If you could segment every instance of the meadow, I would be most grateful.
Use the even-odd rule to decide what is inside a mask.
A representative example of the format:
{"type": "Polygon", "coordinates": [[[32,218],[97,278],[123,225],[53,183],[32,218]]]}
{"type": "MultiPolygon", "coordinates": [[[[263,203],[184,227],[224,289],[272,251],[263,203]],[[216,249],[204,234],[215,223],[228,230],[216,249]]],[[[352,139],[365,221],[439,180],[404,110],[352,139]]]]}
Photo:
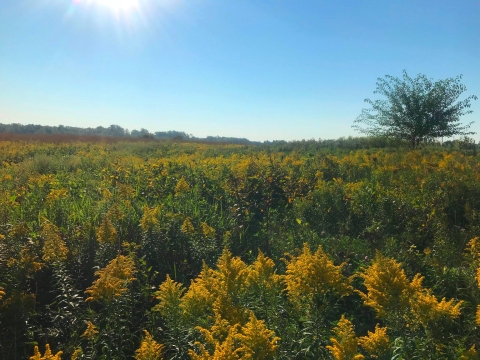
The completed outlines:
{"type": "Polygon", "coordinates": [[[312,141],[252,146],[181,141],[129,141],[104,138],[44,135],[40,137],[5,136],[0,139],[0,359],[217,359],[480,359],[480,157],[468,148],[426,145],[412,151],[397,144],[373,140],[340,140],[331,144],[312,141]]]}

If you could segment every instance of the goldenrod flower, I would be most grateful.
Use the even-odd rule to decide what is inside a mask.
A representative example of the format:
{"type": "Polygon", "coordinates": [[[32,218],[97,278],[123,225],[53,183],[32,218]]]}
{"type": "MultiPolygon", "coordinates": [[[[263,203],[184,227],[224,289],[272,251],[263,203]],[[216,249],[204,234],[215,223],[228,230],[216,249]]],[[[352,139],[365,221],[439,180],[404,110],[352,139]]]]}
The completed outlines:
{"type": "Polygon", "coordinates": [[[149,206],[144,206],[142,219],[140,221],[140,225],[143,231],[145,232],[158,230],[159,224],[159,218],[161,210],[161,206],[159,206],[152,208],[147,207],[149,206]]]}
{"type": "Polygon", "coordinates": [[[50,345],[46,343],[44,356],[42,356],[38,348],[38,346],[35,346],[34,351],[34,355],[30,357],[30,360],[61,360],[62,351],[60,351],[55,355],[53,355],[50,349],[50,345]]]}
{"type": "Polygon", "coordinates": [[[374,332],[368,331],[368,335],[359,338],[358,343],[364,350],[374,358],[382,357],[389,349],[389,339],[387,335],[387,327],[380,328],[378,324],[376,324],[374,332]]]}
{"type": "Polygon", "coordinates": [[[253,312],[250,312],[250,317],[248,322],[241,329],[240,333],[236,335],[236,338],[241,344],[237,351],[242,356],[241,359],[264,359],[266,360],[273,359],[278,347],[277,342],[281,339],[275,336],[275,333],[267,328],[264,321],[257,319],[253,312]]]}
{"type": "Polygon", "coordinates": [[[256,261],[248,267],[248,274],[246,279],[246,283],[249,287],[251,286],[257,289],[262,288],[269,290],[277,291],[280,288],[281,276],[277,275],[275,271],[275,265],[272,259],[267,258],[260,250],[256,260],[256,261]]]}
{"type": "Polygon", "coordinates": [[[460,357],[460,360],[479,360],[480,358],[480,357],[476,350],[475,345],[471,345],[473,346],[468,350],[464,351],[460,357]]]}
{"type": "Polygon", "coordinates": [[[104,243],[109,244],[115,244],[117,240],[118,235],[116,230],[109,218],[108,216],[104,216],[104,217],[97,231],[97,239],[100,244],[104,243]]]}
{"type": "Polygon", "coordinates": [[[133,275],[135,271],[134,261],[129,257],[119,255],[114,259],[103,269],[96,271],[95,275],[99,277],[85,292],[91,296],[86,299],[86,301],[96,300],[94,301],[103,300],[110,303],[115,297],[121,296],[127,290],[127,286],[130,281],[134,280],[133,275]]]}
{"type": "Polygon", "coordinates": [[[212,311],[223,319],[228,320],[231,324],[244,323],[246,319],[245,315],[245,311],[238,303],[239,298],[246,292],[247,288],[245,280],[248,274],[248,269],[245,263],[239,258],[235,257],[225,248],[217,263],[218,270],[209,269],[205,264],[201,274],[191,284],[188,290],[182,298],[181,306],[184,310],[185,315],[192,319],[210,314],[212,311]]]}
{"type": "Polygon", "coordinates": [[[302,253],[298,256],[292,256],[290,260],[286,261],[287,265],[286,273],[283,277],[287,292],[288,297],[291,302],[298,305],[304,299],[312,299],[314,295],[323,295],[329,292],[334,292],[341,296],[349,295],[353,289],[350,284],[350,280],[342,275],[342,270],[343,264],[336,267],[324,252],[320,245],[316,252],[312,254],[307,243],[305,242],[302,253]]]}
{"type": "Polygon", "coordinates": [[[203,235],[207,238],[213,238],[215,235],[215,229],[211,227],[207,224],[205,222],[201,222],[200,225],[203,235]]]}
{"type": "Polygon", "coordinates": [[[181,226],[181,231],[187,235],[190,235],[194,233],[195,231],[195,230],[190,218],[188,216],[184,221],[181,226]]]}
{"type": "Polygon", "coordinates": [[[47,194],[46,200],[47,204],[51,204],[54,203],[54,202],[64,198],[67,196],[67,189],[61,188],[63,189],[52,189],[48,195],[47,194]]]}
{"type": "Polygon", "coordinates": [[[331,351],[332,355],[338,360],[359,360],[364,359],[363,355],[357,354],[358,342],[351,322],[342,315],[342,316],[337,325],[333,331],[336,336],[330,339],[334,346],[326,346],[327,349],[331,351]]]}
{"type": "Polygon", "coordinates": [[[63,261],[66,259],[68,252],[65,242],[61,238],[59,230],[56,226],[46,219],[44,218],[44,223],[41,231],[41,235],[45,238],[43,249],[43,255],[42,259],[46,262],[63,261]]]}
{"type": "Polygon", "coordinates": [[[121,208],[120,208],[118,203],[114,203],[109,209],[106,215],[106,216],[111,221],[117,222],[123,220],[125,217],[125,215],[121,208]]]}
{"type": "Polygon", "coordinates": [[[375,259],[371,266],[366,269],[359,275],[364,279],[364,283],[368,293],[358,292],[364,301],[365,305],[372,307],[377,312],[377,316],[381,318],[386,316],[390,312],[402,311],[408,307],[410,303],[410,299],[417,289],[419,281],[421,281],[419,277],[415,277],[412,285],[407,278],[403,270],[400,263],[392,259],[387,258],[377,252],[375,259]]]}
{"type": "Polygon", "coordinates": [[[71,360],[77,360],[83,353],[82,349],[80,348],[78,349],[77,349],[72,353],[71,360]]]}
{"type": "Polygon", "coordinates": [[[332,354],[336,360],[363,360],[364,356],[357,353],[358,343],[354,330],[352,323],[342,315],[342,316],[337,325],[333,331],[335,336],[329,340],[334,344],[331,346],[325,346],[332,354]]]}
{"type": "Polygon", "coordinates": [[[181,284],[176,282],[172,280],[168,274],[166,280],[160,285],[159,290],[154,294],[160,303],[155,306],[153,310],[159,311],[164,317],[168,317],[178,313],[181,309],[180,305],[182,295],[185,290],[181,284]]]}
{"type": "Polygon", "coordinates": [[[116,183],[117,191],[117,192],[120,198],[124,199],[128,199],[133,197],[135,193],[135,189],[131,186],[127,184],[116,183]]]}
{"type": "Polygon", "coordinates": [[[258,320],[251,311],[249,320],[243,327],[238,324],[231,324],[228,320],[222,319],[220,315],[216,313],[215,322],[210,330],[201,327],[197,327],[204,337],[207,344],[212,350],[208,351],[206,347],[198,342],[196,344],[200,349],[200,355],[190,349],[189,354],[192,360],[216,360],[261,359],[269,360],[274,358],[278,347],[277,342],[281,339],[276,337],[274,332],[268,329],[263,321],[258,320]]]}
{"type": "Polygon", "coordinates": [[[92,322],[88,321],[86,330],[84,332],[81,336],[86,338],[90,340],[93,340],[98,333],[98,331],[96,327],[92,322]]]}
{"type": "Polygon", "coordinates": [[[463,303],[463,301],[458,301],[455,305],[453,299],[446,301],[444,297],[440,302],[427,289],[422,291],[418,291],[411,300],[411,309],[414,319],[425,327],[427,326],[428,322],[438,320],[442,318],[457,318],[460,314],[460,307],[463,303]]]}
{"type": "Polygon", "coordinates": [[[372,265],[363,272],[360,276],[364,279],[364,283],[368,291],[366,294],[359,292],[364,301],[365,305],[372,307],[377,313],[377,316],[381,318],[387,317],[392,314],[402,314],[402,316],[409,316],[413,324],[422,324],[425,328],[429,322],[437,320],[441,318],[454,318],[460,316],[460,307],[464,301],[453,302],[455,300],[446,301],[444,297],[440,302],[436,298],[429,290],[422,287],[422,282],[423,278],[420,274],[416,274],[411,283],[407,278],[400,264],[395,260],[384,257],[378,252],[372,265]]]}
{"type": "Polygon", "coordinates": [[[480,326],[480,305],[477,306],[476,319],[476,324],[480,326]]]}
{"type": "Polygon", "coordinates": [[[162,356],[161,354],[164,347],[163,345],[156,342],[152,337],[147,330],[144,330],[145,336],[141,344],[140,348],[136,350],[135,355],[135,360],[161,360],[162,356]]]}
{"type": "Polygon", "coordinates": [[[188,183],[183,176],[178,182],[175,188],[175,195],[179,195],[183,193],[188,192],[190,189],[190,187],[188,183]]]}
{"type": "Polygon", "coordinates": [[[190,285],[187,291],[181,299],[181,306],[186,317],[190,319],[199,319],[207,316],[211,313],[215,299],[215,296],[213,292],[214,280],[213,275],[214,271],[209,268],[205,263],[202,270],[196,279],[192,280],[190,285]]]}
{"type": "Polygon", "coordinates": [[[229,250],[225,248],[217,263],[218,270],[213,273],[214,284],[212,290],[215,296],[215,300],[213,304],[213,310],[223,318],[229,320],[232,324],[241,323],[245,320],[245,312],[237,303],[238,299],[246,290],[246,285],[245,281],[248,274],[248,270],[246,265],[239,257],[233,257],[229,250]]]}

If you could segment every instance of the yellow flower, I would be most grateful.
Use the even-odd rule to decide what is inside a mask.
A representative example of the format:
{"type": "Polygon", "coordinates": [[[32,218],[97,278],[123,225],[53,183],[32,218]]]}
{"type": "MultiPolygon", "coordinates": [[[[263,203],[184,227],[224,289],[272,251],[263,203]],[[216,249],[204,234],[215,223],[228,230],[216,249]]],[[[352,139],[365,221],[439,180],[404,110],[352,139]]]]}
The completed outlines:
{"type": "Polygon", "coordinates": [[[415,320],[420,323],[425,327],[427,326],[430,321],[435,321],[444,318],[457,318],[460,314],[460,307],[463,303],[463,301],[458,301],[455,305],[453,299],[446,301],[444,297],[440,302],[427,289],[422,291],[418,291],[411,300],[411,310],[415,320]]]}
{"type": "Polygon", "coordinates": [[[236,351],[240,354],[242,359],[264,359],[266,360],[273,359],[278,347],[277,343],[281,338],[276,337],[274,332],[268,329],[263,321],[257,319],[253,312],[250,312],[250,317],[248,322],[242,327],[240,333],[235,337],[240,342],[241,346],[236,351]]]}
{"type": "Polygon", "coordinates": [[[218,270],[213,273],[214,282],[212,291],[215,296],[215,300],[213,304],[213,310],[223,318],[229,321],[233,324],[238,323],[242,323],[245,319],[245,313],[242,307],[238,305],[238,300],[242,294],[246,291],[246,285],[245,281],[248,274],[248,270],[246,265],[239,257],[233,257],[231,253],[225,248],[217,263],[218,270]]]}
{"type": "Polygon", "coordinates": [[[260,250],[256,260],[256,261],[248,267],[249,271],[246,280],[246,284],[250,287],[257,289],[263,288],[268,290],[279,291],[281,279],[281,276],[277,275],[275,271],[275,265],[272,259],[267,258],[260,250]]]}
{"type": "Polygon", "coordinates": [[[108,216],[105,216],[102,221],[97,231],[97,239],[100,244],[104,243],[111,244],[115,244],[117,240],[118,235],[116,230],[109,218],[108,216]]]}
{"type": "Polygon", "coordinates": [[[305,243],[301,254],[296,257],[292,256],[291,259],[286,261],[287,265],[286,273],[283,277],[289,300],[294,304],[299,305],[303,299],[307,299],[311,300],[315,295],[323,295],[330,292],[334,292],[341,296],[349,295],[353,289],[349,280],[342,275],[342,270],[343,264],[336,267],[323,251],[321,245],[316,252],[312,254],[307,243],[305,243]]]}
{"type": "Polygon", "coordinates": [[[44,223],[41,232],[41,234],[45,239],[44,245],[42,251],[43,251],[43,255],[42,259],[46,262],[63,261],[65,260],[67,256],[68,250],[65,243],[62,239],[60,235],[59,229],[49,221],[45,218],[43,219],[44,223]]]}
{"type": "Polygon", "coordinates": [[[0,301],[6,293],[5,292],[3,287],[0,287],[0,301]]]}
{"type": "Polygon", "coordinates": [[[213,238],[215,235],[215,229],[211,227],[207,224],[205,222],[201,222],[200,225],[200,226],[202,230],[203,235],[207,238],[213,238]]]}
{"type": "Polygon", "coordinates": [[[364,283],[369,293],[358,292],[364,301],[365,305],[372,307],[380,318],[384,317],[391,312],[402,311],[409,306],[410,297],[415,293],[420,278],[416,276],[413,282],[415,286],[410,283],[401,267],[401,264],[392,259],[386,258],[378,252],[372,265],[365,270],[359,275],[364,279],[364,283]]]}
{"type": "Polygon", "coordinates": [[[163,345],[156,342],[152,337],[147,330],[144,330],[145,336],[141,344],[140,348],[136,350],[135,355],[135,360],[161,360],[162,356],[161,354],[164,347],[163,345]]]}
{"type": "Polygon", "coordinates": [[[407,278],[400,264],[395,260],[384,257],[378,252],[372,265],[368,268],[360,275],[364,280],[364,284],[368,291],[368,294],[358,292],[364,301],[365,305],[372,307],[377,313],[378,317],[383,318],[391,315],[400,313],[410,319],[412,324],[422,324],[425,328],[429,322],[438,320],[442,318],[448,318],[452,319],[460,315],[460,307],[464,301],[459,301],[455,304],[453,299],[447,302],[444,298],[439,302],[436,298],[429,290],[422,287],[422,282],[423,278],[420,274],[416,274],[411,283],[407,278]]]}
{"type": "Polygon", "coordinates": [[[476,324],[480,326],[480,305],[477,306],[476,319],[476,324]]]}
{"type": "Polygon", "coordinates": [[[473,346],[468,350],[464,351],[460,357],[460,360],[476,360],[480,359],[480,357],[475,348],[475,345],[471,345],[473,346]]]}
{"type": "Polygon", "coordinates": [[[195,353],[193,350],[189,350],[189,354],[192,360],[235,360],[240,359],[244,360],[263,359],[267,360],[274,359],[280,338],[276,337],[274,332],[270,330],[265,326],[264,321],[259,321],[251,311],[250,317],[248,322],[242,327],[238,324],[231,325],[229,321],[222,319],[219,314],[216,315],[214,324],[210,330],[201,327],[197,327],[204,337],[210,352],[203,344],[195,343],[200,349],[200,354],[195,353]]]}
{"type": "Polygon", "coordinates": [[[179,195],[189,191],[190,189],[190,187],[188,183],[183,176],[178,182],[175,188],[175,195],[179,195]]]}
{"type": "Polygon", "coordinates": [[[133,187],[127,184],[125,184],[117,183],[116,185],[118,194],[120,198],[124,199],[128,199],[133,197],[135,193],[135,191],[133,187]]]}
{"type": "Polygon", "coordinates": [[[44,356],[42,356],[38,348],[38,346],[35,346],[34,351],[34,355],[30,357],[30,360],[61,360],[62,351],[60,351],[55,355],[53,355],[50,349],[50,345],[46,344],[45,348],[45,352],[44,356]]]}
{"type": "Polygon", "coordinates": [[[194,233],[195,231],[194,227],[189,217],[187,217],[181,226],[181,231],[187,235],[190,235],[194,233]]]}
{"type": "Polygon", "coordinates": [[[78,349],[77,349],[72,353],[71,360],[77,360],[83,353],[82,349],[80,348],[78,349]]]}
{"type": "Polygon", "coordinates": [[[246,319],[246,314],[243,308],[239,303],[239,299],[247,291],[246,279],[248,275],[248,269],[245,263],[239,258],[235,257],[225,248],[217,263],[218,270],[209,269],[205,264],[201,274],[191,284],[188,290],[182,298],[181,306],[184,310],[184,314],[191,319],[199,318],[207,316],[213,313],[228,321],[232,324],[240,323],[244,323],[246,319]]]}
{"type": "Polygon", "coordinates": [[[98,334],[98,331],[95,325],[89,321],[88,321],[86,330],[85,331],[81,336],[91,340],[95,338],[96,334],[98,334]]]}
{"type": "Polygon", "coordinates": [[[106,215],[106,217],[112,221],[117,222],[123,220],[125,217],[125,215],[121,208],[119,207],[118,203],[114,203],[109,209],[106,215]]]}
{"type": "Polygon", "coordinates": [[[161,206],[158,206],[150,209],[147,205],[143,209],[143,215],[141,220],[140,221],[140,225],[143,231],[145,232],[158,230],[159,224],[159,218],[161,210],[161,206]]]}
{"type": "Polygon", "coordinates": [[[329,340],[334,344],[331,346],[325,346],[332,354],[336,360],[363,360],[364,356],[357,353],[358,341],[356,337],[352,323],[342,315],[342,316],[337,325],[333,331],[335,336],[329,340]]]}
{"type": "Polygon", "coordinates": [[[205,263],[201,272],[196,279],[192,280],[187,292],[184,295],[181,300],[181,306],[183,309],[184,314],[188,319],[195,320],[209,316],[212,311],[214,301],[216,300],[212,290],[214,280],[213,275],[214,271],[208,268],[208,267],[205,263]]]}
{"type": "Polygon", "coordinates": [[[85,292],[91,296],[86,299],[86,301],[95,300],[93,301],[103,300],[110,303],[115,297],[119,297],[127,290],[127,286],[130,281],[134,280],[133,275],[135,271],[134,261],[129,257],[119,255],[114,259],[103,269],[96,271],[95,275],[99,277],[85,292]]]}
{"type": "Polygon", "coordinates": [[[172,280],[168,274],[167,275],[166,280],[160,285],[159,290],[154,295],[161,302],[154,307],[154,311],[158,311],[165,317],[169,317],[173,315],[178,313],[181,309],[180,305],[181,303],[181,296],[185,290],[181,284],[176,282],[172,280]]]}
{"type": "Polygon", "coordinates": [[[389,349],[389,339],[387,335],[387,328],[385,327],[381,328],[377,323],[375,327],[375,332],[368,331],[368,336],[360,337],[358,340],[359,345],[374,358],[382,357],[389,349]]]}
{"type": "Polygon", "coordinates": [[[67,195],[67,189],[62,188],[62,189],[55,190],[57,189],[52,189],[48,195],[47,194],[46,200],[47,204],[51,204],[58,200],[65,198],[67,195]]]}

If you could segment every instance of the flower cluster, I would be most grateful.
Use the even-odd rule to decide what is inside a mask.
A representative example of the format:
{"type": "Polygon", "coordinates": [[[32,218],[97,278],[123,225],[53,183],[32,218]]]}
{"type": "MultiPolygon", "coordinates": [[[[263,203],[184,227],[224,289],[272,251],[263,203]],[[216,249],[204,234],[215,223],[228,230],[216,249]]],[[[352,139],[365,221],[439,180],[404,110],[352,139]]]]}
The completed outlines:
{"type": "Polygon", "coordinates": [[[102,300],[108,303],[121,296],[125,291],[126,293],[128,283],[134,280],[133,275],[135,271],[135,265],[133,260],[130,257],[119,255],[114,259],[103,269],[96,271],[95,274],[98,278],[85,292],[89,294],[89,297],[85,301],[97,301],[102,300]]]}

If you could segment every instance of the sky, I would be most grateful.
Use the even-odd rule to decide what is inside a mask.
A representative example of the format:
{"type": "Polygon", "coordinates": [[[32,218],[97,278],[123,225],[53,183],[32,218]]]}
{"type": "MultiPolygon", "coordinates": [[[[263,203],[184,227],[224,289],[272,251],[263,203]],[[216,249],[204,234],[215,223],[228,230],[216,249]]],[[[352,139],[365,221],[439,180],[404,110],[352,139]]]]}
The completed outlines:
{"type": "MultiPolygon", "coordinates": [[[[213,136],[241,137],[256,141],[273,140],[325,139],[359,135],[351,126],[366,104],[364,98],[380,99],[374,92],[377,78],[387,75],[401,77],[404,69],[413,77],[420,73],[437,80],[463,75],[462,82],[468,88],[460,99],[470,95],[480,96],[480,0],[335,0],[41,0],[1,0],[0,15],[0,123],[12,123],[93,127],[115,124],[131,130],[144,128],[152,132],[178,130],[198,137],[213,136]]],[[[470,129],[478,133],[472,137],[480,141],[480,100],[471,102],[474,113],[461,118],[464,123],[475,121],[470,129]]]]}

